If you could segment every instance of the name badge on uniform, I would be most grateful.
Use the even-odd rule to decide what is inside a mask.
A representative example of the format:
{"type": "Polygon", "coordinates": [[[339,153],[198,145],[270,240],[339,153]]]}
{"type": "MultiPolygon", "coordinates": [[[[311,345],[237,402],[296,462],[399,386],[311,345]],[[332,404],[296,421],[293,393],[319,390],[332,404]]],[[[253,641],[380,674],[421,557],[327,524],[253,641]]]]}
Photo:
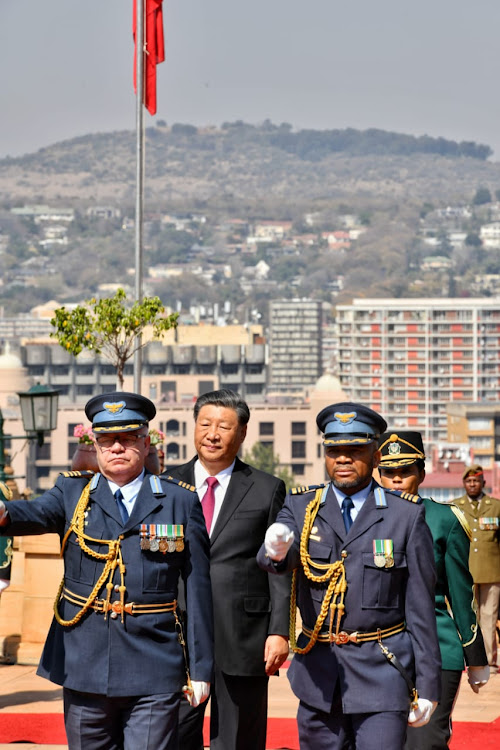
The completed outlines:
{"type": "Polygon", "coordinates": [[[177,524],[141,524],[140,529],[140,548],[147,551],[156,552],[160,551],[164,554],[167,552],[182,552],[184,549],[184,538],[183,525],[177,524]]]}
{"type": "Polygon", "coordinates": [[[499,527],[499,517],[481,517],[477,520],[479,521],[479,526],[481,530],[497,530],[499,527]]]}
{"type": "Polygon", "coordinates": [[[373,539],[373,552],[375,565],[380,568],[390,568],[394,566],[393,541],[392,539],[373,539]]]}

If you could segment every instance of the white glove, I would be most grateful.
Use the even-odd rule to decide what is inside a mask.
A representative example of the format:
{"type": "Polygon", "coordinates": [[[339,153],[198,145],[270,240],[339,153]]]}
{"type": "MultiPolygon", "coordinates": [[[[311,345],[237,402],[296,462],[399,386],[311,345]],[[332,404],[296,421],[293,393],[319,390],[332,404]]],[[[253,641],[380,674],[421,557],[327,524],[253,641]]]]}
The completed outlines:
{"type": "Polygon", "coordinates": [[[277,522],[272,524],[266,531],[265,540],[265,548],[267,556],[276,561],[280,561],[284,559],[294,540],[294,533],[285,524],[277,522]]]}
{"type": "Polygon", "coordinates": [[[436,709],[437,703],[423,698],[419,698],[417,707],[409,711],[408,724],[414,727],[422,726],[428,723],[434,710],[436,709]]]}
{"type": "Polygon", "coordinates": [[[210,682],[191,680],[192,693],[190,695],[186,695],[188,701],[192,707],[196,707],[208,699],[210,692],[210,682]]]}
{"type": "Polygon", "coordinates": [[[8,517],[8,512],[6,506],[4,502],[0,500],[0,526],[6,526],[9,520],[8,517]]]}
{"type": "Polygon", "coordinates": [[[481,666],[482,667],[472,666],[468,667],[468,681],[470,685],[472,690],[476,693],[478,693],[480,688],[488,682],[490,674],[490,669],[489,665],[481,666]]]}

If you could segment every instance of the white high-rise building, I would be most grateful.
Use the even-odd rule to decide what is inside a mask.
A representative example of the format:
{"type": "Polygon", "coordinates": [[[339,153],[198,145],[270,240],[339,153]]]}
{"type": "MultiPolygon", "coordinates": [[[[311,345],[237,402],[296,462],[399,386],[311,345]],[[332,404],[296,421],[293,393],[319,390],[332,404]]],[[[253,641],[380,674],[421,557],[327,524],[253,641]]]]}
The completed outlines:
{"type": "Polygon", "coordinates": [[[343,389],[350,400],[362,402],[380,412],[391,426],[422,431],[427,444],[447,440],[446,404],[450,402],[498,402],[500,398],[500,298],[495,298],[354,299],[351,305],[337,305],[337,320],[339,332],[339,351],[338,374],[343,389]]]}

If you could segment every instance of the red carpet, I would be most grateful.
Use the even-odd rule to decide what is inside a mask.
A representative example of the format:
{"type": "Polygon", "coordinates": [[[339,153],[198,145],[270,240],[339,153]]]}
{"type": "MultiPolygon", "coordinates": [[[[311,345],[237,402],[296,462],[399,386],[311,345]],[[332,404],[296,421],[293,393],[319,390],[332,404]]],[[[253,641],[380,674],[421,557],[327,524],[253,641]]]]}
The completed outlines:
{"type": "MultiPolygon", "coordinates": [[[[0,713],[0,744],[17,743],[22,741],[40,744],[55,744],[66,745],[66,740],[62,714],[4,713],[0,713]]],[[[491,723],[473,723],[455,722],[454,727],[454,734],[450,746],[451,750],[497,750],[500,746],[500,718],[491,723]]],[[[268,736],[267,747],[271,750],[299,750],[297,731],[295,719],[270,718],[268,722],[268,736]]],[[[205,722],[205,744],[208,744],[208,718],[205,722]]]]}

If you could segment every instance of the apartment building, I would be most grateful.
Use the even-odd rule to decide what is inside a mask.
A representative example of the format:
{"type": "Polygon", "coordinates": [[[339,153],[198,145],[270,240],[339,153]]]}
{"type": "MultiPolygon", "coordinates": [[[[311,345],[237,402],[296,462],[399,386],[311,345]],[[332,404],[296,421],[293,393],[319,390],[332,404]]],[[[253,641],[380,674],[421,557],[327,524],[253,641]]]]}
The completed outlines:
{"type": "Polygon", "coordinates": [[[355,299],[351,305],[337,305],[337,320],[339,332],[338,374],[342,387],[350,400],[363,402],[382,413],[390,426],[420,430],[427,444],[447,441],[447,405],[451,402],[483,402],[491,408],[500,398],[500,297],[467,299],[355,299]]]}
{"type": "Polygon", "coordinates": [[[287,300],[271,300],[270,307],[269,338],[270,342],[270,368],[269,387],[270,391],[294,393],[312,386],[322,376],[322,302],[310,299],[289,299],[287,300]]]}

